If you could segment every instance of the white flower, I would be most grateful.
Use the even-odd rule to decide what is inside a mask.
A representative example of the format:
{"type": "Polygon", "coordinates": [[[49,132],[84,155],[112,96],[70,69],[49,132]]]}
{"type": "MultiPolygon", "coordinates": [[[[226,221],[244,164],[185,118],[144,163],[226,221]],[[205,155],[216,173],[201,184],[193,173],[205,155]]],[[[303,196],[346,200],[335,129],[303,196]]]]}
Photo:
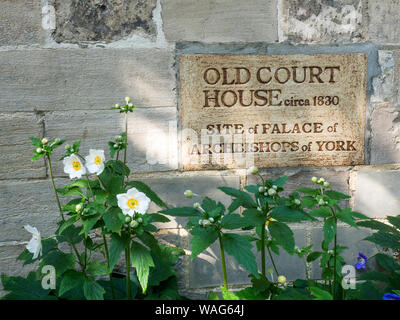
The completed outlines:
{"type": "Polygon", "coordinates": [[[64,168],[64,172],[68,174],[69,174],[70,179],[77,178],[81,178],[82,175],[86,174],[86,170],[80,159],[74,154],[70,155],[72,156],[67,157],[63,160],[64,168]]]}
{"type": "Polygon", "coordinates": [[[126,193],[117,195],[118,205],[122,210],[124,214],[129,216],[134,217],[135,212],[141,214],[145,214],[148,209],[151,200],[143,193],[139,191],[135,188],[131,188],[126,193]]]}
{"type": "Polygon", "coordinates": [[[41,256],[42,251],[41,236],[39,231],[34,227],[29,226],[31,225],[27,225],[23,227],[32,234],[32,237],[26,247],[29,252],[33,253],[33,259],[36,259],[40,254],[41,256]]]}
{"type": "Polygon", "coordinates": [[[86,167],[90,173],[94,173],[98,175],[99,175],[103,172],[105,165],[104,166],[105,159],[104,150],[98,150],[90,149],[89,151],[89,155],[85,157],[86,165],[86,167]]]}
{"type": "Polygon", "coordinates": [[[268,195],[272,196],[276,194],[276,190],[274,188],[270,188],[268,191],[268,195]]]}

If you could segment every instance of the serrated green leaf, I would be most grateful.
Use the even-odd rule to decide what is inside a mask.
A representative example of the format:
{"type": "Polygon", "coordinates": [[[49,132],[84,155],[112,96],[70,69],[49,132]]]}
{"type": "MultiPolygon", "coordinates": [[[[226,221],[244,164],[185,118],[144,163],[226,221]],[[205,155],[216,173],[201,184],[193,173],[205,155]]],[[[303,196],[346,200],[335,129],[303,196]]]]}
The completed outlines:
{"type": "Polygon", "coordinates": [[[243,211],[243,216],[249,219],[249,221],[252,221],[254,226],[263,225],[264,225],[266,221],[266,217],[261,211],[251,208],[253,209],[247,209],[243,211]]]}
{"type": "Polygon", "coordinates": [[[105,263],[95,260],[93,261],[91,261],[87,266],[87,273],[93,275],[105,275],[110,273],[110,272],[107,265],[105,263]]]}
{"type": "Polygon", "coordinates": [[[154,267],[154,262],[150,253],[149,250],[142,245],[135,241],[132,241],[131,248],[131,258],[132,266],[136,269],[136,273],[140,284],[142,288],[142,292],[145,293],[147,289],[148,283],[148,279],[150,271],[150,267],[154,267]]]}
{"type": "Polygon", "coordinates": [[[220,287],[221,289],[222,294],[223,298],[223,300],[240,300],[239,297],[237,297],[234,293],[230,292],[229,291],[229,290],[224,287],[220,287]]]}
{"type": "Polygon", "coordinates": [[[389,222],[398,229],[400,230],[400,215],[398,216],[388,216],[386,217],[389,222]]]}
{"type": "Polygon", "coordinates": [[[299,188],[294,191],[302,193],[312,195],[314,196],[319,194],[319,190],[318,189],[306,188],[299,188]]]}
{"type": "Polygon", "coordinates": [[[192,207],[180,207],[176,208],[173,208],[160,211],[160,213],[167,215],[174,216],[186,217],[197,216],[202,216],[202,215],[199,211],[192,207]]]}
{"type": "Polygon", "coordinates": [[[387,224],[374,220],[368,220],[366,221],[361,221],[357,222],[357,225],[375,230],[379,230],[379,231],[391,233],[398,233],[398,231],[391,226],[387,224]]]}
{"type": "Polygon", "coordinates": [[[87,300],[104,300],[104,296],[105,292],[104,288],[92,278],[85,278],[83,286],[84,294],[87,300]]]}
{"type": "Polygon", "coordinates": [[[379,253],[375,255],[376,260],[380,266],[384,268],[386,270],[391,273],[394,273],[398,268],[399,270],[400,266],[398,265],[393,257],[385,254],[379,253]]]}
{"type": "Polygon", "coordinates": [[[119,217],[119,213],[121,212],[121,209],[116,207],[110,207],[106,212],[103,217],[104,222],[107,229],[109,231],[120,234],[123,224],[119,217]]]}
{"type": "Polygon", "coordinates": [[[348,199],[351,197],[340,192],[332,190],[326,190],[325,192],[325,196],[326,195],[332,199],[337,200],[341,200],[348,199]]]}
{"type": "Polygon", "coordinates": [[[326,219],[323,228],[325,245],[327,245],[333,240],[335,235],[337,231],[337,226],[334,218],[333,217],[329,217],[331,218],[326,219]]]}
{"type": "Polygon", "coordinates": [[[309,212],[311,213],[308,213],[312,216],[316,217],[320,217],[327,218],[332,216],[332,213],[330,209],[326,206],[321,206],[317,208],[309,212]]]}
{"type": "Polygon", "coordinates": [[[351,210],[350,208],[346,208],[346,209],[340,211],[336,213],[336,217],[343,222],[349,225],[358,229],[358,227],[353,218],[351,214],[351,210]]]}
{"type": "Polygon", "coordinates": [[[26,278],[20,277],[8,277],[4,275],[1,275],[1,280],[4,290],[10,292],[0,299],[2,300],[40,300],[47,299],[50,290],[45,290],[42,288],[41,281],[36,278],[35,272],[30,272],[26,278]]]}
{"type": "Polygon", "coordinates": [[[311,220],[315,220],[315,219],[300,211],[286,206],[281,205],[276,207],[271,211],[271,217],[281,222],[297,222],[311,220]]]}
{"type": "Polygon", "coordinates": [[[206,249],[213,243],[218,239],[218,233],[216,229],[214,228],[204,228],[199,226],[195,226],[190,232],[192,236],[191,241],[191,251],[192,249],[191,258],[192,260],[198,255],[206,249]]]}
{"type": "Polygon", "coordinates": [[[63,295],[70,290],[76,287],[83,287],[83,284],[85,279],[85,275],[81,272],[80,272],[73,270],[68,270],[62,275],[62,279],[60,284],[59,295],[61,296],[63,295]]]}
{"type": "Polygon", "coordinates": [[[307,257],[307,262],[311,262],[316,260],[324,253],[320,252],[315,251],[315,252],[310,253],[307,257]]]}
{"type": "Polygon", "coordinates": [[[45,255],[41,261],[40,266],[40,271],[45,265],[50,265],[54,267],[56,271],[56,274],[57,278],[62,275],[65,271],[69,269],[73,269],[75,265],[75,257],[74,255],[70,253],[68,254],[63,252],[59,250],[54,250],[45,255]]]}
{"type": "Polygon", "coordinates": [[[331,294],[327,291],[321,289],[317,287],[309,287],[311,295],[315,296],[317,298],[314,300],[333,300],[333,298],[331,294]]]}
{"type": "Polygon", "coordinates": [[[288,179],[288,177],[286,176],[282,176],[272,181],[271,182],[272,185],[276,185],[278,187],[283,187],[286,183],[288,179]]]}
{"type": "Polygon", "coordinates": [[[111,236],[109,251],[109,260],[110,268],[112,271],[115,265],[118,261],[120,257],[122,251],[128,246],[129,240],[128,238],[121,236],[117,234],[113,233],[111,236]]]}
{"type": "Polygon", "coordinates": [[[399,249],[400,249],[400,237],[396,234],[392,234],[380,231],[379,231],[363,239],[374,243],[375,243],[384,248],[399,249]]]}
{"type": "Polygon", "coordinates": [[[248,218],[244,217],[242,217],[238,214],[229,214],[222,217],[221,224],[222,228],[227,229],[237,229],[239,228],[251,226],[253,223],[248,218]]]}
{"type": "Polygon", "coordinates": [[[286,224],[275,221],[271,221],[268,226],[268,228],[271,234],[272,238],[276,240],[279,245],[287,251],[290,255],[294,255],[294,248],[295,244],[293,232],[292,231],[286,224]]]}
{"type": "Polygon", "coordinates": [[[246,208],[256,208],[257,206],[252,197],[247,193],[241,190],[229,187],[218,187],[218,189],[231,196],[240,200],[242,206],[246,208]]]}

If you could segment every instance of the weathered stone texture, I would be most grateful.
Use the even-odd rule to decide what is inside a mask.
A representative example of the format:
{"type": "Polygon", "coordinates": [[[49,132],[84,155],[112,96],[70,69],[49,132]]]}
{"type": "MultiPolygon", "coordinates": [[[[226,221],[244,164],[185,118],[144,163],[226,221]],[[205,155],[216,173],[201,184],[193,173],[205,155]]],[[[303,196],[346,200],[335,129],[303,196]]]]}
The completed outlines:
{"type": "MultiPolygon", "coordinates": [[[[217,241],[212,246],[202,253],[189,264],[189,287],[193,289],[206,287],[221,286],[223,282],[222,270],[220,256],[220,248],[217,241]]],[[[304,262],[295,255],[291,256],[280,248],[280,255],[278,256],[273,253],[274,260],[278,268],[279,273],[286,276],[289,281],[305,277],[305,271],[304,262]]],[[[241,285],[250,284],[249,272],[237,263],[235,259],[227,254],[226,257],[226,263],[228,283],[231,285],[241,285]]],[[[292,228],[295,238],[296,245],[300,247],[305,246],[305,239],[304,230],[296,229],[292,228]]],[[[256,256],[259,267],[261,266],[260,253],[253,247],[253,252],[256,256]]],[[[266,265],[266,269],[273,268],[271,261],[267,252],[266,265]]],[[[275,281],[277,276],[274,273],[275,281]]]]}
{"type": "Polygon", "coordinates": [[[157,0],[92,0],[86,1],[64,0],[54,0],[54,4],[56,11],[56,29],[54,33],[54,39],[58,42],[63,42],[78,43],[84,41],[94,41],[109,42],[118,40],[138,32],[148,35],[155,35],[155,26],[153,22],[153,11],[156,6],[157,0]]]}
{"type": "Polygon", "coordinates": [[[267,1],[261,0],[236,1],[226,0],[213,0],[209,1],[187,0],[161,0],[164,33],[168,41],[186,41],[219,42],[266,41],[273,42],[277,40],[277,9],[276,0],[267,1]]]}
{"type": "MultiPolygon", "coordinates": [[[[374,231],[364,228],[359,228],[358,230],[345,226],[338,226],[337,237],[337,241],[338,245],[349,247],[340,255],[345,259],[346,264],[354,266],[357,262],[357,258],[360,251],[368,257],[368,258],[374,256],[378,251],[376,245],[367,241],[363,241],[364,238],[372,234],[374,231]]],[[[319,251],[321,249],[317,247],[323,240],[324,236],[322,228],[312,228],[312,243],[314,243],[314,250],[319,251]]],[[[312,263],[311,279],[320,279],[321,275],[321,269],[319,265],[319,259],[312,263]]],[[[366,271],[371,271],[376,268],[376,264],[374,260],[369,260],[366,271]]],[[[357,277],[361,274],[357,273],[357,277]]]]}
{"type": "Polygon", "coordinates": [[[43,159],[37,161],[32,163],[30,160],[33,155],[34,148],[29,139],[30,136],[41,137],[42,133],[42,125],[37,116],[32,113],[23,113],[0,113],[0,160],[3,164],[0,168],[0,179],[32,178],[45,177],[46,171],[43,159]]]}
{"type": "Polygon", "coordinates": [[[108,109],[116,103],[122,103],[125,96],[131,96],[134,104],[144,107],[161,107],[176,106],[175,87],[175,75],[171,68],[173,64],[173,55],[170,50],[154,49],[96,49],[92,50],[76,49],[67,49],[45,50],[12,51],[0,52],[0,110],[7,111],[57,110],[91,110],[108,109]]]}
{"type": "MultiPolygon", "coordinates": [[[[224,176],[220,175],[216,176],[177,176],[153,178],[141,179],[137,179],[143,181],[151,187],[160,197],[164,201],[171,207],[191,206],[196,202],[201,202],[201,199],[207,196],[222,203],[227,207],[231,204],[231,198],[221,191],[216,188],[220,186],[226,186],[234,188],[239,188],[240,182],[240,178],[235,176],[224,176]],[[184,196],[184,191],[189,189],[200,196],[189,199],[184,196]]],[[[187,222],[187,218],[181,217],[169,217],[172,222],[159,224],[159,228],[171,228],[184,227],[187,222]]],[[[156,212],[161,209],[152,202],[148,211],[149,212],[156,212]]]]}
{"type": "Polygon", "coordinates": [[[373,218],[384,218],[388,215],[398,215],[400,206],[400,190],[399,188],[400,170],[389,170],[374,168],[376,169],[367,169],[356,172],[354,178],[355,179],[354,184],[355,191],[354,196],[354,210],[373,218]]]}
{"type": "MultiPolygon", "coordinates": [[[[36,180],[34,181],[0,181],[0,242],[7,241],[18,241],[20,240],[29,241],[31,235],[22,227],[27,224],[37,227],[43,237],[52,236],[57,228],[57,222],[61,219],[50,180],[36,180]]],[[[56,179],[56,187],[63,187],[68,181],[64,179],[56,179]]]]}
{"type": "Polygon", "coordinates": [[[366,2],[368,4],[367,11],[369,23],[368,26],[368,40],[380,43],[400,43],[400,35],[398,31],[400,26],[400,20],[399,16],[400,8],[400,2],[397,0],[370,0],[366,2]]]}
{"type": "MultiPolygon", "coordinates": [[[[161,171],[177,169],[177,149],[176,112],[175,108],[139,108],[128,114],[128,143],[127,164],[132,172],[145,171],[161,171]]],[[[65,140],[70,144],[78,140],[82,140],[80,153],[84,156],[88,154],[89,149],[105,149],[106,160],[110,160],[108,141],[114,140],[115,136],[125,131],[124,115],[115,110],[110,111],[92,112],[87,111],[65,112],[57,112],[47,113],[45,117],[45,135],[49,137],[58,137],[65,140]]],[[[62,161],[54,161],[54,171],[56,176],[65,176],[62,161]]],[[[65,152],[64,145],[54,152],[54,159],[59,159],[65,152]]],[[[122,160],[123,153],[120,157],[122,160]]]]}
{"type": "Polygon", "coordinates": [[[362,40],[363,36],[363,31],[362,27],[363,19],[362,15],[363,11],[363,0],[314,0],[310,1],[306,0],[282,0],[282,15],[281,26],[284,39],[296,43],[310,42],[327,43],[336,41],[353,42],[362,40]]]}
{"type": "Polygon", "coordinates": [[[2,0],[0,3],[0,46],[28,45],[35,44],[43,43],[43,35],[41,11],[41,0],[2,0]]]}

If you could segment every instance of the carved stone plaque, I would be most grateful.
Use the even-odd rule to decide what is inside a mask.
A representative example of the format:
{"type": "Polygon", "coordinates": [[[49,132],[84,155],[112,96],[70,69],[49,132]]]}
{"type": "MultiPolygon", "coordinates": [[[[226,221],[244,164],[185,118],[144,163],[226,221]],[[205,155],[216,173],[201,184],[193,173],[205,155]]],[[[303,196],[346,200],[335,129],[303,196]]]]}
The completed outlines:
{"type": "Polygon", "coordinates": [[[367,55],[356,54],[271,55],[182,55],[180,61],[180,76],[181,156],[184,170],[243,168],[253,165],[260,167],[353,165],[364,163],[367,55]]]}

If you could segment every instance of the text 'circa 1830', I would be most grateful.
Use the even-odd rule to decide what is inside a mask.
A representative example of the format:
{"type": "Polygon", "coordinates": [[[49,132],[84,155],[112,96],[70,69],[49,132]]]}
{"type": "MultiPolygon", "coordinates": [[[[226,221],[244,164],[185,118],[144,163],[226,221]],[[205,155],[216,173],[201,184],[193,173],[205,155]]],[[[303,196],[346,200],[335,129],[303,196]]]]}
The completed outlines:
{"type": "Polygon", "coordinates": [[[364,146],[366,87],[366,70],[367,58],[365,54],[266,55],[202,55],[182,55],[180,62],[181,95],[180,102],[182,142],[181,149],[183,169],[188,170],[228,168],[241,168],[253,165],[260,167],[349,165],[364,164],[364,146]]]}

